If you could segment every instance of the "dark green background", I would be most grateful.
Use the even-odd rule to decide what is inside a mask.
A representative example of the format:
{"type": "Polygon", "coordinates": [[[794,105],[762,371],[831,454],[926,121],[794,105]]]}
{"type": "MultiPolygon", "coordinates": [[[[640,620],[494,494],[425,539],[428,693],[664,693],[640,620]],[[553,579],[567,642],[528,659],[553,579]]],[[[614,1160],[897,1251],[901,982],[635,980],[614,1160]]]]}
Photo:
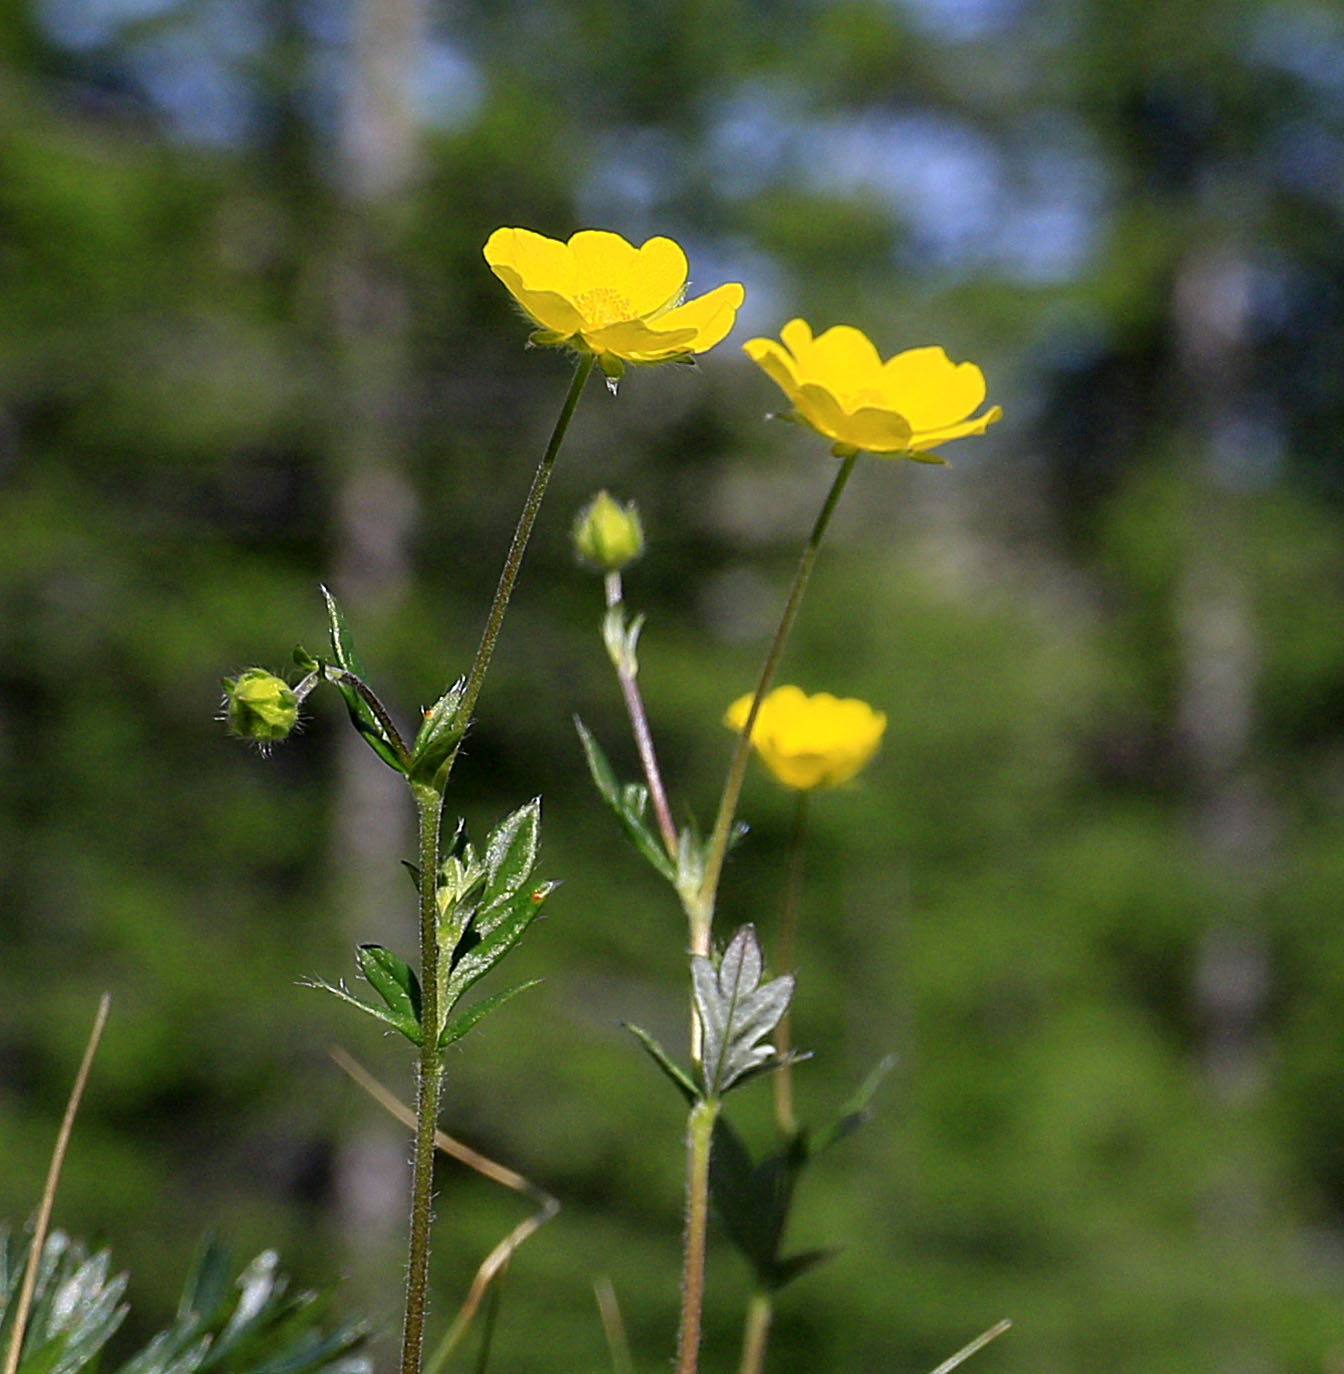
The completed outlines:
{"type": "MultiPolygon", "coordinates": [[[[98,992],[115,1004],[55,1213],[130,1269],[137,1331],[161,1322],[202,1229],[216,1225],[249,1252],[274,1244],[307,1283],[343,1277],[340,1301],[396,1328],[406,1140],[327,1060],[337,1039],[409,1095],[408,1055],[298,978],[350,976],[356,940],[413,947],[409,807],[330,702],[315,697],[305,731],[264,762],[213,724],[220,675],[323,645],[322,581],[341,595],[371,676],[405,722],[468,663],[519,503],[568,381],[562,356],[535,351],[479,250],[497,225],[672,234],[687,246],[696,290],[740,278],[749,296],[737,334],[693,369],[660,367],[583,396],[454,788],[477,833],[538,792],[544,797],[543,875],[564,880],[510,972],[545,978],[450,1056],[445,1126],[558,1194],[564,1211],[520,1252],[507,1281],[494,1369],[605,1369],[591,1280],[612,1276],[642,1371],[667,1367],[676,1312],[682,1109],[617,1023],[634,1019],[674,1046],[684,1037],[684,926],[669,894],[623,843],[589,786],[570,720],[580,712],[628,776],[635,767],[599,638],[601,588],[569,555],[571,515],[601,485],[640,503],[651,538],[626,592],[647,615],[642,675],[675,806],[708,824],[731,743],[720,714],[750,684],[801,540],[834,470],[820,439],[761,418],[780,398],[736,345],[791,318],[860,324],[886,353],[933,341],[982,364],[1004,422],[949,449],[950,469],[862,459],[820,563],[783,679],[869,700],[891,718],[883,751],[854,786],[815,799],[799,963],[800,1109],[821,1120],[887,1051],[900,1055],[870,1126],[820,1161],[800,1200],[795,1243],[843,1247],[781,1300],[771,1370],[926,1370],[1001,1315],[1017,1326],[971,1367],[998,1371],[1336,1371],[1344,1366],[1344,512],[1344,22],[1333,5],[1252,0],[910,0],[906,3],[462,3],[432,6],[399,49],[400,0],[47,2],[4,8],[0,39],[0,1217],[28,1217],[98,992]],[[429,98],[379,124],[356,97],[379,62],[429,98]]],[[[449,1164],[440,1171],[436,1315],[446,1318],[486,1249],[525,1213],[519,1200],[449,1164]]],[[[720,925],[755,919],[770,943],[791,802],[757,771],[743,800],[752,831],[727,870],[720,925]]],[[[722,1242],[711,1251],[705,1369],[733,1369],[746,1275],[722,1242]]],[[[767,1142],[766,1089],[739,1095],[741,1129],[767,1142]]]]}

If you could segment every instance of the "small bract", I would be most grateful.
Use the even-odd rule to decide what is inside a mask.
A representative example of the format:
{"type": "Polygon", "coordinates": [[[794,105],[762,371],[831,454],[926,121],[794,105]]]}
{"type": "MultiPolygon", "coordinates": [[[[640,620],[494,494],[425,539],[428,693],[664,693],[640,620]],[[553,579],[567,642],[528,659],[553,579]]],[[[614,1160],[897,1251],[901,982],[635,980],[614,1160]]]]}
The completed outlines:
{"type": "MultiPolygon", "coordinates": [[[[824,692],[809,696],[795,685],[780,686],[763,698],[752,731],[752,744],[772,774],[784,785],[800,790],[836,786],[851,779],[874,756],[886,727],[886,716],[858,698],[841,699],[824,692]]],[[[731,703],[723,723],[739,733],[745,725],[753,698],[750,693],[731,703]]]]}
{"type": "Polygon", "coordinates": [[[490,237],[483,250],[487,263],[539,329],[532,342],[591,352],[607,375],[619,375],[623,363],[645,364],[685,358],[712,348],[730,331],[745,295],[741,284],[728,283],[684,302],[689,264],[681,247],[671,239],[654,236],[637,248],[616,233],[582,229],[564,243],[523,228],[499,228],[490,237]]]}
{"type": "Polygon", "coordinates": [[[971,362],[953,364],[941,347],[921,347],[900,352],[884,363],[868,336],[853,326],[836,325],[814,339],[809,325],[797,318],[783,327],[780,342],[762,337],[748,341],[743,349],[782,389],[793,407],[787,417],[808,425],[833,442],[832,453],[841,458],[862,451],[938,463],[945,460],[929,455],[929,450],[953,439],[982,432],[1003,413],[998,405],[971,417],[987,396],[982,370],[971,362]]]}

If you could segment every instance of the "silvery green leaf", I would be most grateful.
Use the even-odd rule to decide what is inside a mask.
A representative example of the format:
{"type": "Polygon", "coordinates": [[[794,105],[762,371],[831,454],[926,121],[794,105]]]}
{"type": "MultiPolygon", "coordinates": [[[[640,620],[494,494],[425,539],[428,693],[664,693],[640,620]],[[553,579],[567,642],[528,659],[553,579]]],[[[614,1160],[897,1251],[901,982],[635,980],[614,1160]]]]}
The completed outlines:
{"type": "Polygon", "coordinates": [[[763,961],[753,925],[740,927],[716,964],[704,956],[692,956],[693,995],[702,1030],[701,1069],[707,1095],[717,1097],[749,1074],[774,1066],[777,1056],[773,1045],[759,1042],[774,1029],[788,1007],[794,984],[793,975],[784,975],[761,984],[763,961]]]}
{"type": "Polygon", "coordinates": [[[408,774],[412,781],[443,790],[443,770],[455,754],[469,723],[460,718],[462,701],[465,691],[465,680],[459,680],[424,713],[421,725],[411,749],[408,774]]]}
{"type": "Polygon", "coordinates": [[[540,802],[539,796],[510,815],[493,830],[487,840],[484,860],[487,879],[486,903],[514,894],[528,878],[535,863],[539,846],[540,802]]]}

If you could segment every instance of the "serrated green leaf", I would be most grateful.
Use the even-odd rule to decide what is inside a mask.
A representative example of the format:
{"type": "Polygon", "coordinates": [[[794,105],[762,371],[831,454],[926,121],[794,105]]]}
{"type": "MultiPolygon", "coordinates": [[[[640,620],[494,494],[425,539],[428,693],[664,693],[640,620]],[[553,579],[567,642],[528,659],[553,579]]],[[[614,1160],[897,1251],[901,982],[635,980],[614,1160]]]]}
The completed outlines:
{"type": "Polygon", "coordinates": [[[761,984],[763,960],[753,926],[747,924],[736,931],[717,964],[703,956],[692,956],[691,965],[693,996],[703,1035],[701,1066],[707,1095],[717,1097],[741,1080],[783,1062],[771,1045],[758,1043],[772,1031],[786,1010],[793,992],[794,979],[790,973],[761,984]]]}
{"type": "MultiPolygon", "coordinates": [[[[405,774],[406,767],[368,704],[356,689],[347,682],[337,680],[335,684],[344,699],[352,724],[378,756],[397,772],[405,774]]],[[[332,653],[338,667],[362,679],[364,675],[343,615],[329,590],[323,585],[321,591],[327,605],[332,653]]]]}
{"type": "Polygon", "coordinates": [[[460,719],[465,680],[460,679],[426,711],[411,750],[407,773],[412,781],[422,783],[442,792],[444,779],[441,774],[456,751],[465,733],[468,722],[460,719]]]}
{"type": "Polygon", "coordinates": [[[636,1038],[655,1063],[690,1106],[700,1099],[701,1094],[692,1080],[667,1054],[656,1040],[641,1028],[630,1023],[622,1023],[636,1038]]]}
{"type": "Polygon", "coordinates": [[[532,889],[518,892],[500,903],[490,917],[488,932],[471,942],[464,935],[453,955],[444,995],[444,1008],[451,1008],[468,988],[492,969],[517,942],[540,912],[540,908],[556,884],[544,883],[532,889]]]}
{"type": "Polygon", "coordinates": [[[357,954],[357,960],[364,977],[383,999],[389,1010],[398,1021],[408,1020],[419,1026],[421,1018],[421,989],[414,971],[396,955],[379,944],[360,945],[357,954]]]}
{"type": "Polygon", "coordinates": [[[644,819],[644,811],[647,804],[647,789],[639,784],[631,784],[622,789],[605,754],[577,715],[575,723],[590,771],[599,794],[616,815],[628,837],[643,856],[659,874],[672,883],[677,883],[677,870],[663,845],[644,819]]]}
{"type": "Polygon", "coordinates": [[[301,980],[301,985],[327,991],[347,1003],[392,1027],[416,1045],[421,1044],[422,1032],[419,1021],[413,1017],[398,1017],[386,1008],[373,1005],[354,995],[341,984],[334,985],[321,979],[313,978],[301,980]]]}
{"type": "Polygon", "coordinates": [[[541,979],[532,979],[478,1001],[447,1024],[440,1036],[439,1045],[442,1049],[462,1038],[486,1016],[521,992],[539,983],[541,979]]]}
{"type": "Polygon", "coordinates": [[[540,840],[540,800],[539,796],[514,812],[494,828],[487,840],[484,858],[486,873],[486,889],[482,904],[488,906],[501,897],[513,895],[528,879],[536,862],[540,840]]]}

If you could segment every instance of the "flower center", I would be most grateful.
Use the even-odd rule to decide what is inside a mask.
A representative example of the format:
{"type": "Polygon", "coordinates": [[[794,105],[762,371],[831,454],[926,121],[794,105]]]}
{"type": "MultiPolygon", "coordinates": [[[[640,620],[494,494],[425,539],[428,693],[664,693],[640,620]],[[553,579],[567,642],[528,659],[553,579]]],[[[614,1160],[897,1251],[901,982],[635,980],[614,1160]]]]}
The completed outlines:
{"type": "Polygon", "coordinates": [[[597,286],[577,294],[572,302],[590,328],[598,328],[632,319],[634,312],[628,297],[608,286],[597,286]]]}

